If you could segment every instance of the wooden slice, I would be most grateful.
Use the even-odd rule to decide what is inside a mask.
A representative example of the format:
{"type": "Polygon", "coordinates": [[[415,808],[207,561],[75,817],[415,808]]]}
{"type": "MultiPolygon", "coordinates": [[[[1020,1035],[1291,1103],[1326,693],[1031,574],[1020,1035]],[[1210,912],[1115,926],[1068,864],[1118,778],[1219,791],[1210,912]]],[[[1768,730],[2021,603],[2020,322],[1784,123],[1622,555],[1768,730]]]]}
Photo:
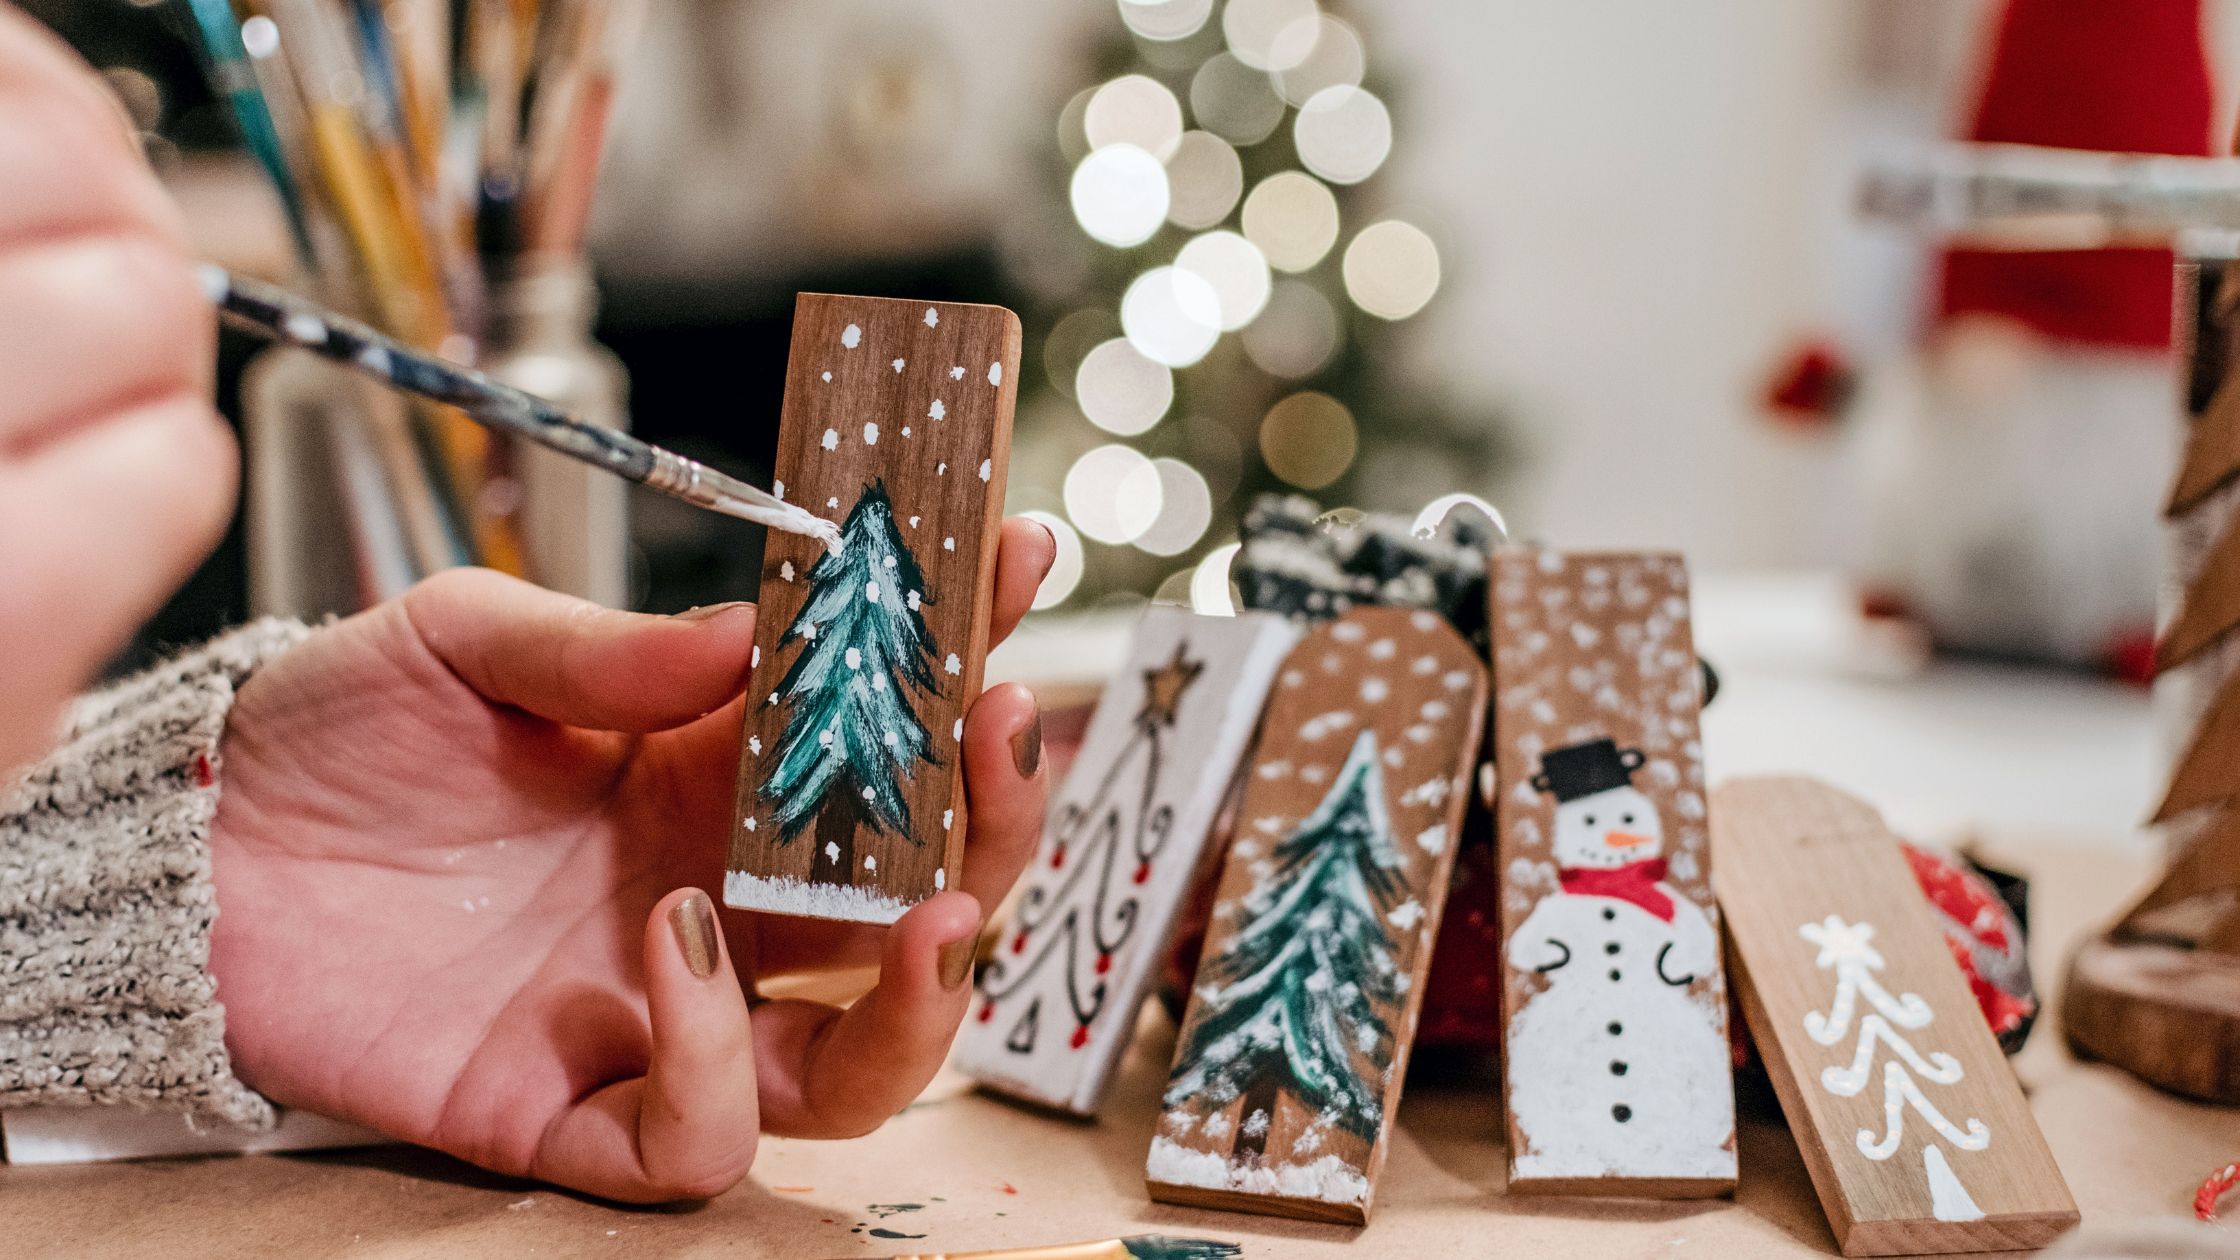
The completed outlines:
{"type": "Polygon", "coordinates": [[[2072,959],[2062,996],[2062,1022],[2069,1045],[2076,1054],[2109,1063],[2164,1089],[2215,1103],[2240,1106],[2240,959],[2229,954],[2144,941],[2130,942],[2101,938],[2088,941],[2072,959]]]}
{"type": "Polygon", "coordinates": [[[1285,659],[1252,760],[1146,1170],[1152,1197],[1162,1201],[1359,1224],[1366,1220],[1387,1145],[1478,753],[1486,670],[1446,620],[1426,611],[1370,607],[1313,629],[1285,659]]]}
{"type": "Polygon", "coordinates": [[[1807,778],[1755,778],[1725,783],[1711,795],[1715,882],[1730,934],[1741,1005],[1841,1249],[1845,1255],[1887,1255],[2022,1249],[2040,1247],[2077,1222],[2077,1210],[2023,1096],[1892,836],[1867,804],[1807,778]]]}
{"type": "Polygon", "coordinates": [[[1018,373],[1020,334],[1017,317],[998,307],[807,294],[797,302],[775,467],[779,495],[842,524],[844,546],[831,555],[815,540],[774,532],[767,540],[725,901],[733,907],[838,920],[887,923],[955,878],[965,830],[961,742],[963,714],[980,689],[1018,373]]]}
{"type": "Polygon", "coordinates": [[[1701,674],[1691,640],[1687,570],[1677,555],[1570,555],[1533,548],[1503,548],[1492,557],[1489,595],[1494,672],[1492,735],[1500,787],[1498,811],[1503,936],[1504,1073],[1511,1192],[1680,1197],[1729,1193],[1736,1177],[1734,1094],[1718,911],[1712,897],[1699,719],[1701,674]]]}
{"type": "Polygon", "coordinates": [[[1067,777],[1055,795],[1017,910],[1001,935],[996,957],[980,969],[976,999],[951,1064],[996,1091],[1077,1114],[1092,1115],[1124,1051],[1210,834],[1255,729],[1278,665],[1300,634],[1288,621],[1267,612],[1205,617],[1172,606],[1156,606],[1138,622],[1128,660],[1107,685],[1067,777]]]}

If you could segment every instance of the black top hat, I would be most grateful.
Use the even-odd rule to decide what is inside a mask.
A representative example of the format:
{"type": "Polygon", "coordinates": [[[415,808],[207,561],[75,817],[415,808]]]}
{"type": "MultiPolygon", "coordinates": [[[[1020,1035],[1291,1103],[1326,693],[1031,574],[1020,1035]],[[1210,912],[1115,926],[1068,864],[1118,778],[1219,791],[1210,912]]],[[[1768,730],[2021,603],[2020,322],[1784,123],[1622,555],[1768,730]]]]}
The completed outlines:
{"type": "Polygon", "coordinates": [[[1531,779],[1532,786],[1539,791],[1552,793],[1560,804],[1618,787],[1629,786],[1631,773],[1644,763],[1644,754],[1638,749],[1619,749],[1612,739],[1602,738],[1553,750],[1542,755],[1542,771],[1531,779]]]}

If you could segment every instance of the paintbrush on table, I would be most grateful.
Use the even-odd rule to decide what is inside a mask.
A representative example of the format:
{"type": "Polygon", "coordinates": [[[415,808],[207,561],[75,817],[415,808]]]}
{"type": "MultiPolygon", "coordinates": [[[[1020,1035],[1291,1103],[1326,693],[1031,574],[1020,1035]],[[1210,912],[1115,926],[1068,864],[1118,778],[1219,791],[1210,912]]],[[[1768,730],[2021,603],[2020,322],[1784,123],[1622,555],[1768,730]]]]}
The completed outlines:
{"type": "Polygon", "coordinates": [[[888,1260],[1228,1260],[1243,1254],[1239,1245],[1216,1240],[1160,1235],[1145,1235],[1092,1242],[957,1253],[922,1253],[892,1257],[888,1260]]]}
{"type": "Polygon", "coordinates": [[[264,339],[295,346],[349,367],[401,392],[453,406],[484,426],[509,432],[682,501],[771,528],[816,538],[835,552],[841,536],[835,524],[758,488],[620,431],[577,419],[542,400],[471,369],[410,348],[360,322],[323,309],[274,286],[236,276],[207,263],[198,270],[208,296],[226,321],[264,339]]]}

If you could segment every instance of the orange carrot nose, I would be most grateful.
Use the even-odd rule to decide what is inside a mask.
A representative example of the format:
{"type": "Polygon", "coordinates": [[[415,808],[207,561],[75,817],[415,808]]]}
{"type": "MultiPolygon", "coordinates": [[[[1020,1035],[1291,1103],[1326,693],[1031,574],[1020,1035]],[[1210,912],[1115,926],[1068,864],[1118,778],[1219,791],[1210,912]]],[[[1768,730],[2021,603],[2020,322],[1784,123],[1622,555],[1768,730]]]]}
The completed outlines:
{"type": "Polygon", "coordinates": [[[1605,843],[1611,847],[1625,849],[1653,843],[1653,837],[1634,833],[1618,831],[1610,831],[1605,834],[1605,843]]]}

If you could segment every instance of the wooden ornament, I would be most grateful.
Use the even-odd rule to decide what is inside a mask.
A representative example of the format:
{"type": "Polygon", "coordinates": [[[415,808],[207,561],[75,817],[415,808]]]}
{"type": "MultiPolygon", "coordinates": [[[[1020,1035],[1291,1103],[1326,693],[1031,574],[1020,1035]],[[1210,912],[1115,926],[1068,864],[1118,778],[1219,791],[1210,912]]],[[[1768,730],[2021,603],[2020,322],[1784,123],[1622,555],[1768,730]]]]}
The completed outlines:
{"type": "Polygon", "coordinates": [[[1292,624],[1270,613],[1247,612],[1234,617],[1200,616],[1172,606],[1155,606],[1139,620],[1127,662],[1107,685],[1064,783],[1056,794],[1017,910],[999,937],[996,957],[980,969],[976,1000],[951,1064],[997,1092],[1082,1115],[1092,1115],[1133,1033],[1138,1012],[1258,720],[1278,665],[1300,635],[1292,624]]]}
{"type": "Polygon", "coordinates": [[[2228,528],[2209,553],[2198,579],[2179,599],[2177,615],[2156,644],[2156,670],[2161,671],[2177,668],[2202,652],[2240,623],[2240,527],[2228,528]]]}
{"type": "Polygon", "coordinates": [[[1844,1255],[1896,1255],[2036,1248],[2077,1223],[2078,1212],[2006,1060],[1983,1020],[1936,919],[1904,862],[1897,839],[1867,804],[1811,779],[1771,777],[1730,781],[1711,793],[1711,824],[1717,893],[1726,916],[1742,1009],[1844,1255]]]}
{"type": "Polygon", "coordinates": [[[2240,380],[2232,372],[2236,310],[2240,310],[2240,274],[2224,264],[2181,264],[2180,311],[2190,317],[2181,331],[2187,363],[2187,409],[2191,415],[2179,471],[2164,513],[2175,518],[2196,509],[2240,475],[2240,380]]]}
{"type": "Polygon", "coordinates": [[[1494,680],[1491,736],[1499,786],[1497,835],[1502,873],[1504,1068],[1511,1192],[1686,1197],[1731,1192],[1736,1178],[1734,1094],[1718,911],[1712,897],[1700,735],[1701,675],[1691,639],[1687,570],[1678,556],[1635,554],[1576,555],[1520,546],[1494,552],[1488,585],[1494,680]]]}
{"type": "Polygon", "coordinates": [[[1478,753],[1486,670],[1447,621],[1427,611],[1366,607],[1316,627],[1287,657],[1270,700],[1246,781],[1146,1171],[1152,1197],[1161,1201],[1350,1223],[1365,1222],[1384,1158],[1478,753]]]}
{"type": "Polygon", "coordinates": [[[829,554],[814,539],[773,533],[767,539],[725,900],[736,908],[872,923],[890,922],[955,878],[965,830],[962,717],[981,687],[1022,338],[1017,317],[999,307],[805,294],[797,302],[775,465],[777,494],[842,524],[843,547],[829,554]]]}

